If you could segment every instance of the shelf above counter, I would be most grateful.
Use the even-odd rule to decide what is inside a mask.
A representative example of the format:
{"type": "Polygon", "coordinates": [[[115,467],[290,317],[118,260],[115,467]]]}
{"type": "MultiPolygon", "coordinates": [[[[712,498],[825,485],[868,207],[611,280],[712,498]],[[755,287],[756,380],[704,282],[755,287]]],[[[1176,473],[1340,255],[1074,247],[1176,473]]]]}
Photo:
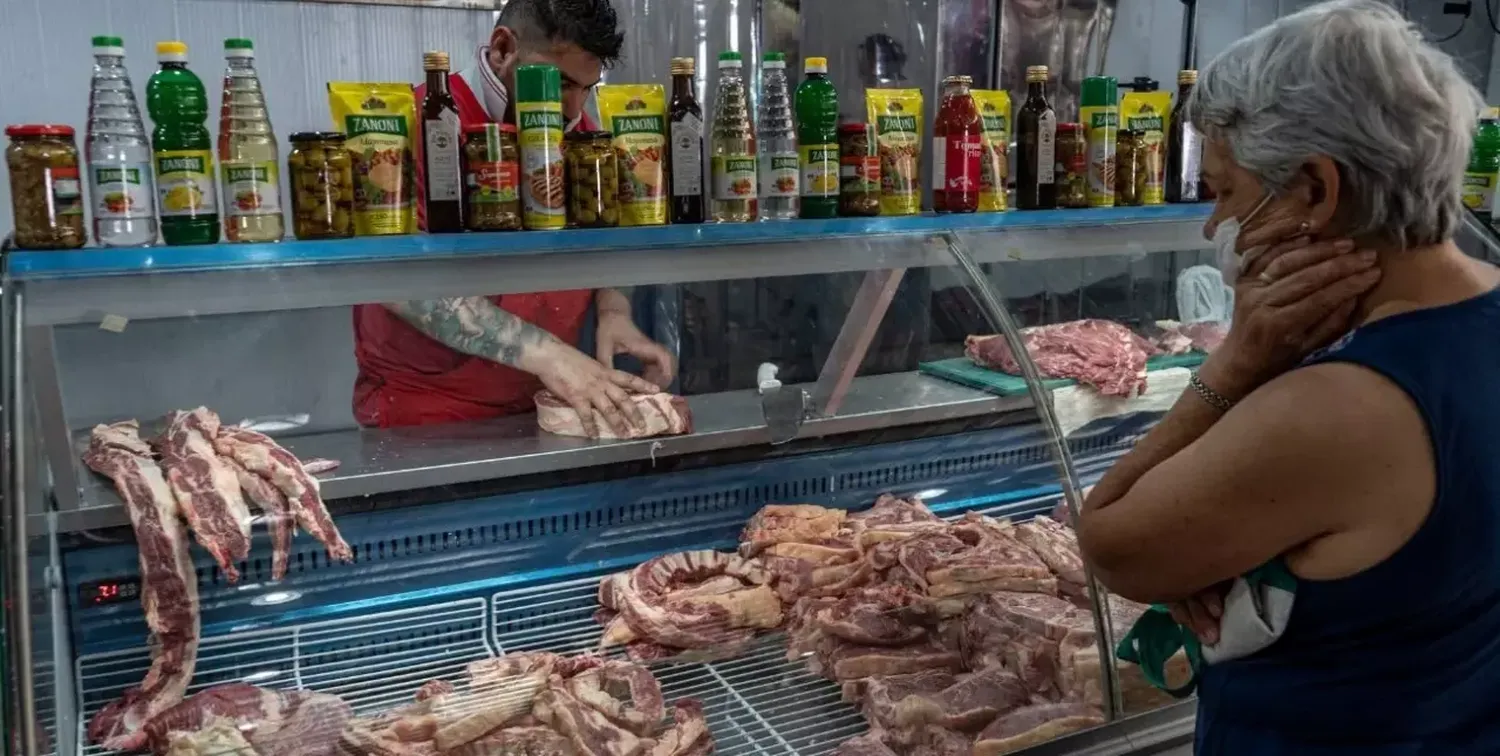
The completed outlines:
{"type": "Polygon", "coordinates": [[[12,251],[6,254],[6,276],[25,283],[26,324],[100,323],[106,316],[136,319],[295,309],[446,296],[516,293],[610,286],[628,286],[953,265],[944,237],[958,235],[978,262],[1143,253],[1204,247],[1200,226],[1211,208],[1208,204],[1149,207],[864,218],[609,229],[368,237],[340,240],[123,249],[93,248],[69,251],[12,251]]]}
{"type": "MultiPolygon", "coordinates": [[[[324,497],[332,501],[503,478],[725,450],[770,443],[758,395],[751,390],[688,397],[696,430],[692,435],[609,442],[583,440],[539,433],[532,415],[484,422],[397,429],[339,431],[282,439],[282,443],[301,458],[328,458],[342,462],[335,472],[320,477],[324,497]]],[[[1029,397],[1001,397],[916,373],[856,377],[840,411],[832,417],[808,419],[797,437],[803,439],[954,420],[1029,409],[1029,397]]],[[[128,525],[127,515],[109,481],[86,470],[75,458],[80,490],[80,509],[57,512],[60,533],[128,525]]],[[[45,515],[33,515],[31,529],[46,528],[45,515]]],[[[75,436],[75,450],[87,446],[87,431],[75,436]]]]}

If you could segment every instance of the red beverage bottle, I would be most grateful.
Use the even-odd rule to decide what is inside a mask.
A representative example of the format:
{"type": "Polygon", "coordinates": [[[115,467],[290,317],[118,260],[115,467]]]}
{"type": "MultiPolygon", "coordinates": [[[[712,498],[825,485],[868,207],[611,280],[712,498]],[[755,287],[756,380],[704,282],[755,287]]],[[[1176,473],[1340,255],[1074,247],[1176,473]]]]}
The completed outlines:
{"type": "Polygon", "coordinates": [[[968,76],[950,76],[944,79],[941,102],[934,127],[933,148],[933,207],[936,212],[969,213],[977,211],[980,186],[981,141],[982,123],[971,93],[972,78],[968,76]]]}

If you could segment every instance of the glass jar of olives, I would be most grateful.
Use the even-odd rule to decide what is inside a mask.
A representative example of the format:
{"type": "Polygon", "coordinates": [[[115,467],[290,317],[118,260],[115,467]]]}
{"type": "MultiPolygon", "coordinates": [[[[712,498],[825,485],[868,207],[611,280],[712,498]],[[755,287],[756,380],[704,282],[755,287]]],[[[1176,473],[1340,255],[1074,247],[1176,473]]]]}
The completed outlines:
{"type": "Polygon", "coordinates": [[[618,173],[612,133],[607,131],[570,132],[565,138],[567,175],[569,188],[568,209],[568,225],[583,228],[617,226],[619,222],[618,173]]]}
{"type": "Polygon", "coordinates": [[[519,191],[520,162],[516,126],[512,124],[485,123],[465,126],[462,154],[464,181],[464,215],[466,229],[473,231],[507,231],[522,229],[522,202],[519,191]]]}
{"type": "Polygon", "coordinates": [[[352,218],[354,191],[352,160],[345,147],[345,135],[338,132],[300,132],[290,135],[292,148],[288,158],[290,183],[292,190],[292,218],[295,237],[300,240],[342,238],[352,237],[354,233],[352,218]]]}
{"type": "Polygon", "coordinates": [[[74,129],[64,125],[14,125],[6,128],[5,133],[12,140],[5,153],[12,197],[15,243],[21,249],[70,249],[82,247],[87,240],[80,180],[78,152],[74,143],[74,129]]]}

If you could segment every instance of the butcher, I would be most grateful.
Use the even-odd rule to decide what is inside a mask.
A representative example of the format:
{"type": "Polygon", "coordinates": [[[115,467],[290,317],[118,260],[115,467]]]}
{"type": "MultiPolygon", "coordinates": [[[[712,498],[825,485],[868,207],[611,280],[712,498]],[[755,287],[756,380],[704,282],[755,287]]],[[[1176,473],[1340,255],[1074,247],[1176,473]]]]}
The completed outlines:
{"type": "MultiPolygon", "coordinates": [[[[359,305],[354,308],[355,353],[358,369],[353,398],[354,418],[365,427],[390,427],[477,420],[532,412],[534,395],[544,387],[576,410],[589,435],[598,435],[593,418],[596,410],[619,436],[645,424],[630,395],[657,392],[669,384],[675,372],[673,356],[634,325],[629,297],[616,289],[583,290],[463,297],[359,305]],[[590,307],[596,312],[595,356],[585,355],[576,347],[590,307]],[[612,367],[616,355],[633,355],[644,367],[643,378],[612,367]]],[[[563,109],[570,130],[596,128],[584,112],[585,101],[606,67],[619,59],[624,38],[609,0],[509,0],[501,12],[486,44],[479,46],[469,64],[447,80],[463,124],[516,121],[511,93],[517,65],[548,62],[561,70],[563,109]]],[[[425,196],[419,160],[417,196],[425,196]]]]}

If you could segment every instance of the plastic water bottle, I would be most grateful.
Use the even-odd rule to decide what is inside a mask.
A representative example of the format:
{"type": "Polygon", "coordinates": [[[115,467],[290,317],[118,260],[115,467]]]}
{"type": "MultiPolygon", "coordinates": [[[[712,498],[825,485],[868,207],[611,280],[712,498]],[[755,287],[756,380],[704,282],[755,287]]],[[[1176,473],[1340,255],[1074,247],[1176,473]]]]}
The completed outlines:
{"type": "Polygon", "coordinates": [[[284,230],[279,175],[279,151],[254,63],[253,43],[248,38],[225,39],[226,72],[224,77],[219,136],[217,148],[220,166],[225,237],[231,242],[273,242],[282,240],[284,230]]]}
{"type": "Polygon", "coordinates": [[[157,238],[156,200],[151,160],[151,149],[124,62],[124,50],[121,38],[113,36],[97,36],[92,39],[94,62],[85,146],[95,239],[103,246],[126,247],[151,245],[157,238]]]}
{"type": "Polygon", "coordinates": [[[742,58],[738,52],[727,51],[720,54],[718,60],[718,82],[711,136],[712,219],[716,222],[749,222],[757,219],[757,156],[756,135],[742,70],[742,58]]]}
{"type": "Polygon", "coordinates": [[[771,52],[764,55],[758,117],[760,218],[764,220],[794,219],[799,215],[801,167],[784,53],[771,52]]]}

